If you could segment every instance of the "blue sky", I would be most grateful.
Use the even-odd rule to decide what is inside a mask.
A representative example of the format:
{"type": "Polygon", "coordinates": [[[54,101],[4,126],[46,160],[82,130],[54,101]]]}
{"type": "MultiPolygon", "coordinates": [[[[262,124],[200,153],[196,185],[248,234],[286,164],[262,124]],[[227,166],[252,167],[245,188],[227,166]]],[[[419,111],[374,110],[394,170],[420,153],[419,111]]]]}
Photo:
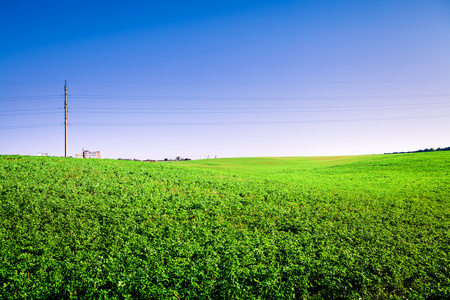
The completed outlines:
{"type": "Polygon", "coordinates": [[[369,154],[450,146],[450,9],[450,1],[419,0],[407,1],[325,1],[154,1],[112,2],[0,1],[0,154],[35,155],[42,151],[57,156],[64,156],[64,80],[68,82],[69,106],[69,156],[81,152],[82,148],[101,151],[103,157],[153,159],[184,157],[303,156],[369,154]]]}

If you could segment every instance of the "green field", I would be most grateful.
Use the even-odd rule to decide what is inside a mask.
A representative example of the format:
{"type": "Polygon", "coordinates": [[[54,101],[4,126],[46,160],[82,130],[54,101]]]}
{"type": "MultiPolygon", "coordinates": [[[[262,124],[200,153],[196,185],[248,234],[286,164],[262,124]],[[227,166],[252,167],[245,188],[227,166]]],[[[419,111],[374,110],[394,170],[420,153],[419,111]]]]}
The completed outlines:
{"type": "Polygon", "coordinates": [[[316,299],[450,299],[450,151],[423,153],[342,157],[221,159],[165,163],[104,160],[89,160],[46,157],[0,156],[0,299],[316,299]]]}

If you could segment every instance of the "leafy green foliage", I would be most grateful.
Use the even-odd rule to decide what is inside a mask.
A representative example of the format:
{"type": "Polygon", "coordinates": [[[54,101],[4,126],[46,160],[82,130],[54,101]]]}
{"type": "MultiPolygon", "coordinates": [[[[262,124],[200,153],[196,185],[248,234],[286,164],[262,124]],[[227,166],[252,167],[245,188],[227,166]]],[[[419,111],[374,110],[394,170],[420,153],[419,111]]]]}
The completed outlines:
{"type": "Polygon", "coordinates": [[[334,299],[338,298],[357,299],[441,299],[450,297],[450,152],[348,157],[229,159],[154,164],[141,162],[102,160],[84,160],[43,157],[0,156],[0,299],[334,299]]]}

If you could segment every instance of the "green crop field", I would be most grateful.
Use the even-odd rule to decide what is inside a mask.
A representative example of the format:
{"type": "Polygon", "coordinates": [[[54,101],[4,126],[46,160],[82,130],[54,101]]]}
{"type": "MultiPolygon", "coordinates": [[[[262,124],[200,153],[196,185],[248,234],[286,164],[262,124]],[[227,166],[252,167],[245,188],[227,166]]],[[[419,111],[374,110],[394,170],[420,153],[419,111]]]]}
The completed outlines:
{"type": "Polygon", "coordinates": [[[219,159],[183,162],[162,163],[104,160],[89,160],[46,157],[0,156],[0,299],[339,299],[450,299],[450,151],[424,153],[344,157],[219,159]]]}

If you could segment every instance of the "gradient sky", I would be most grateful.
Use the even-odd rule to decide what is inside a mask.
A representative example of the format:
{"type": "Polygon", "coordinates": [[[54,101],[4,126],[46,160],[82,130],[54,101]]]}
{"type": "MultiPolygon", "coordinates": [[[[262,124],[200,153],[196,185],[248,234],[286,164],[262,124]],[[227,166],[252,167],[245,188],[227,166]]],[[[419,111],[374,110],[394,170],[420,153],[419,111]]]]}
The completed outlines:
{"type": "Polygon", "coordinates": [[[450,1],[419,0],[377,1],[239,1],[0,1],[0,154],[34,155],[43,151],[55,156],[64,156],[64,81],[67,80],[69,99],[69,155],[80,153],[82,148],[101,151],[104,158],[164,159],[179,156],[191,158],[265,156],[307,156],[373,154],[450,146],[450,1]]]}

